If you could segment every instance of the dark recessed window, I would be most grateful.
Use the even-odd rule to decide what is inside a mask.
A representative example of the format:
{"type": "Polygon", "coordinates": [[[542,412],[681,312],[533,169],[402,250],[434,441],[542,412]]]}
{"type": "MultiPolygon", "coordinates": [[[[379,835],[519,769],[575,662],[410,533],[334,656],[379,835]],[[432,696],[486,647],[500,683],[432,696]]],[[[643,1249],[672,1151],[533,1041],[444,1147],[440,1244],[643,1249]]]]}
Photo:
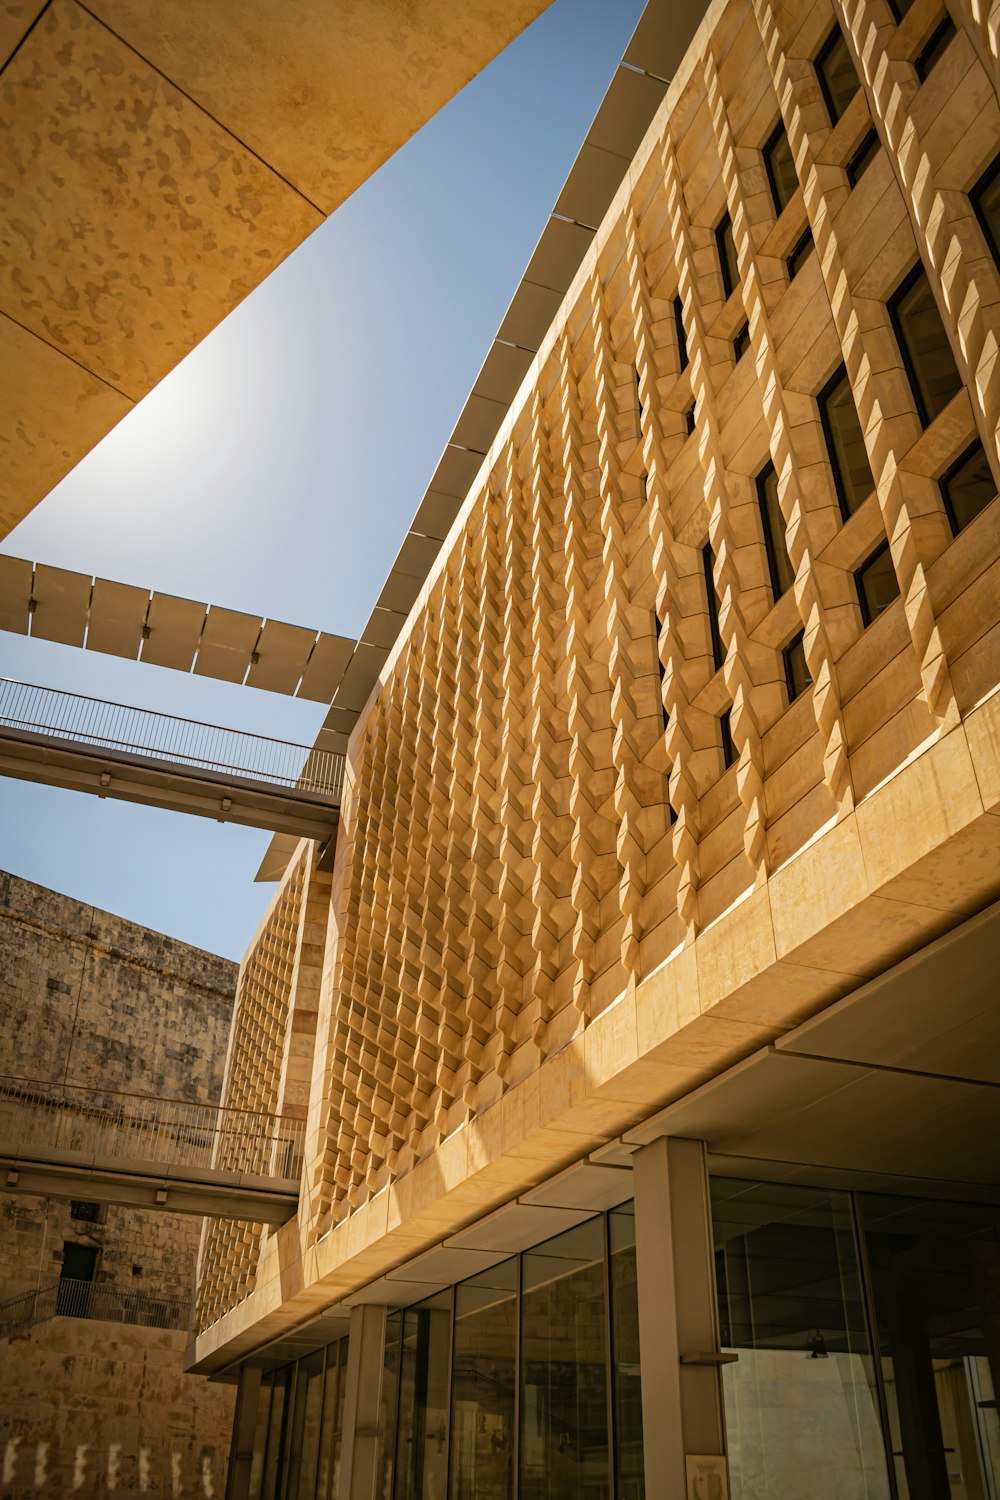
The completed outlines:
{"type": "Polygon", "coordinates": [[[896,18],[897,22],[901,22],[903,18],[909,11],[912,7],[914,0],[889,0],[890,8],[896,18]]]}
{"type": "Polygon", "coordinates": [[[764,162],[776,214],[780,214],[794,195],[798,185],[798,181],[790,144],[783,124],[780,120],[763,148],[764,162]]]}
{"type": "Polygon", "coordinates": [[[101,1205],[95,1202],[71,1200],[70,1205],[70,1218],[76,1221],[91,1223],[101,1223],[101,1205]]]}
{"type": "Polygon", "coordinates": [[[931,34],[920,53],[914,61],[914,66],[920,80],[924,81],[940,59],[951,40],[956,34],[956,29],[950,15],[946,15],[931,34]]]}
{"type": "Polygon", "coordinates": [[[880,148],[880,140],[876,130],[870,129],[845,167],[849,182],[852,187],[856,186],[860,178],[868,167],[874,160],[880,148]]]}
{"type": "Polygon", "coordinates": [[[832,124],[836,124],[844,113],[860,86],[851,55],[839,27],[835,26],[814,62],[820,86],[832,124]]]}
{"type": "Polygon", "coordinates": [[[636,401],[638,414],[641,425],[644,414],[644,407],[641,396],[641,382],[638,368],[635,368],[636,401]]]}
{"type": "Polygon", "coordinates": [[[141,1277],[143,1273],[143,1269],[141,1265],[133,1263],[131,1269],[131,1274],[133,1278],[137,1278],[141,1277]]]}
{"type": "Polygon", "coordinates": [[[778,485],[776,472],[773,463],[769,462],[757,476],[755,481],[761,518],[762,529],[773,596],[776,602],[793,583],[795,574],[787,552],[785,522],[778,500],[778,485]]]}
{"type": "Polygon", "coordinates": [[[678,295],[674,300],[673,304],[676,336],[678,348],[679,367],[680,371],[684,370],[688,363],[688,356],[683,319],[682,298],[678,295]]]}
{"type": "Polygon", "coordinates": [[[694,402],[685,410],[684,415],[687,434],[690,435],[694,432],[696,419],[695,408],[694,402]]]}
{"type": "Polygon", "coordinates": [[[845,367],[841,365],[818,397],[819,408],[842,516],[845,520],[858,509],[875,487],[870,468],[859,418],[845,367]]]}
{"type": "Polygon", "coordinates": [[[998,491],[984,449],[978,440],[965,451],[941,478],[940,485],[952,530],[957,534],[994,500],[998,491]]]}
{"type": "Polygon", "coordinates": [[[995,261],[1000,266],[1000,155],[998,155],[974,186],[970,195],[972,204],[995,261]]]}
{"type": "Polygon", "coordinates": [[[739,281],[738,263],[731,218],[727,211],[715,229],[715,237],[725,295],[727,299],[731,296],[739,281]]]}
{"type": "Polygon", "coordinates": [[[722,667],[724,656],[719,626],[720,606],[714,578],[714,554],[710,543],[706,543],[702,549],[702,556],[713,663],[716,670],[722,667]]]}
{"type": "Polygon", "coordinates": [[[731,730],[731,708],[722,714],[718,720],[724,767],[728,769],[735,763],[736,757],[731,730]]]}
{"type": "Polygon", "coordinates": [[[871,554],[854,576],[863,621],[866,628],[898,597],[900,589],[887,540],[871,554]]]}
{"type": "Polygon", "coordinates": [[[809,671],[804,650],[804,632],[800,631],[782,651],[782,658],[789,704],[798,697],[811,685],[813,680],[809,671]]]}
{"type": "Polygon", "coordinates": [[[918,262],[888,303],[889,314],[923,426],[928,426],[962,387],[962,383],[932,289],[922,263],[918,262]]]}
{"type": "Polygon", "coordinates": [[[654,651],[658,673],[661,709],[664,733],[666,732],[669,726],[669,715],[663,700],[663,690],[666,674],[659,648],[659,641],[663,628],[658,616],[654,613],[653,617],[654,637],[654,651]]]}
{"type": "Polygon", "coordinates": [[[744,322],[742,326],[738,331],[733,340],[733,350],[735,359],[738,363],[749,347],[750,341],[748,322],[744,322]]]}
{"type": "Polygon", "coordinates": [[[790,281],[794,279],[803,264],[814,249],[814,242],[811,232],[808,228],[800,237],[793,248],[786,263],[790,281]]]}

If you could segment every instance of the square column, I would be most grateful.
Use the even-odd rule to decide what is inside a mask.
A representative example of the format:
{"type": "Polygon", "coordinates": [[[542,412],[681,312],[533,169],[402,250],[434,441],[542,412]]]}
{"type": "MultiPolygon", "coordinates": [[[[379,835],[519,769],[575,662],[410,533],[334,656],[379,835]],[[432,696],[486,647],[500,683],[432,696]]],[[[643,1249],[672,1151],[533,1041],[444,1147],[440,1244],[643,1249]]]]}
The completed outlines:
{"type": "Polygon", "coordinates": [[[635,1199],[636,1248],[646,1496],[709,1496],[724,1500],[727,1494],[724,1414],[721,1381],[719,1333],[708,1178],[704,1142],[680,1138],[661,1138],[640,1149],[632,1158],[635,1199]],[[692,1458],[715,1459],[722,1463],[688,1464],[692,1458]],[[701,1483],[691,1484],[696,1473],[701,1483]]]}
{"type": "Polygon", "coordinates": [[[384,1366],[387,1310],[384,1306],[362,1305],[352,1309],[349,1339],[338,1495],[338,1500],[376,1500],[378,1447],[380,1434],[382,1385],[384,1366]]]}

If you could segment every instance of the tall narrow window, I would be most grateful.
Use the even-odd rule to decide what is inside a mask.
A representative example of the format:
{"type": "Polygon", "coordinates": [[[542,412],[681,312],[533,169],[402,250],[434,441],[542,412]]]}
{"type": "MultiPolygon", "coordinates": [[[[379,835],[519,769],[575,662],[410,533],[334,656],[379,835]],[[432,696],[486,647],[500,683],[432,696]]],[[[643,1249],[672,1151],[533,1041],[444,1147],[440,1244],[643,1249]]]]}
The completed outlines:
{"type": "Polygon", "coordinates": [[[798,697],[811,685],[813,680],[809,671],[804,650],[804,631],[799,631],[782,651],[782,658],[789,704],[798,697]]]}
{"type": "Polygon", "coordinates": [[[854,187],[877,155],[881,144],[877,132],[871,128],[866,134],[846,166],[846,172],[850,185],[854,187]]]}
{"type": "Polygon", "coordinates": [[[714,578],[714,554],[710,543],[706,543],[702,549],[702,556],[713,663],[716,671],[723,665],[724,657],[719,625],[720,606],[714,578]]]}
{"type": "Polygon", "coordinates": [[[612,1357],[612,1379],[614,1414],[616,1493],[624,1500],[641,1500],[645,1492],[637,1278],[636,1263],[634,1205],[629,1203],[609,1214],[608,1230],[610,1259],[612,1357]]]}
{"type": "Polygon", "coordinates": [[[750,347],[749,323],[745,320],[733,339],[733,352],[737,364],[750,347]]]}
{"type": "Polygon", "coordinates": [[[726,211],[715,230],[715,237],[725,295],[729,299],[739,282],[738,261],[730,215],[726,211]]]}
{"type": "Polygon", "coordinates": [[[661,710],[664,732],[669,728],[669,716],[663,700],[663,691],[666,675],[665,669],[659,650],[659,639],[663,628],[658,616],[654,613],[653,617],[654,633],[654,650],[658,672],[661,710]]]}
{"type": "Polygon", "coordinates": [[[943,54],[952,39],[956,34],[956,29],[950,15],[946,14],[932,33],[914,62],[915,71],[922,82],[926,79],[943,54]]]}
{"type": "Polygon", "coordinates": [[[724,769],[728,769],[735,763],[736,757],[731,728],[731,708],[725,711],[719,718],[719,730],[724,769]]]}
{"type": "Polygon", "coordinates": [[[941,478],[940,485],[952,530],[957,534],[994,500],[998,491],[983,446],[977,441],[965,451],[941,478]]]}
{"type": "Polygon", "coordinates": [[[890,7],[897,21],[901,22],[903,18],[909,11],[912,7],[914,0],[889,0],[890,7]]]}
{"type": "Polygon", "coordinates": [[[683,371],[688,363],[688,355],[683,318],[682,298],[678,295],[673,302],[675,328],[678,350],[679,370],[683,371]]]}
{"type": "Polygon", "coordinates": [[[448,1464],[447,1442],[450,1399],[449,1373],[451,1326],[451,1293],[446,1291],[405,1310],[403,1324],[395,1500],[424,1500],[429,1495],[444,1496],[448,1464]]]}
{"type": "Polygon", "coordinates": [[[839,27],[835,26],[815,59],[817,76],[832,124],[836,124],[843,115],[860,86],[851,55],[839,27]]]}
{"type": "Polygon", "coordinates": [[[686,431],[689,436],[695,431],[696,419],[695,403],[693,402],[686,409],[684,413],[686,431]]]}
{"type": "Polygon", "coordinates": [[[931,286],[922,262],[918,262],[888,302],[888,311],[922,424],[926,427],[935,419],[961,388],[962,382],[931,286]]]}
{"type": "Polygon", "coordinates": [[[900,589],[887,540],[872,552],[854,576],[863,621],[866,628],[898,597],[900,589]]]}
{"type": "Polygon", "coordinates": [[[971,191],[970,198],[981,227],[995,261],[1000,267],[1000,155],[998,155],[979,179],[971,191]]]}
{"type": "Polygon", "coordinates": [[[845,366],[840,366],[818,397],[819,408],[841,512],[845,520],[858,509],[875,487],[869,464],[860,422],[845,366]]]}
{"type": "Polygon", "coordinates": [[[763,157],[776,215],[780,214],[794,195],[798,185],[798,181],[790,144],[783,124],[780,120],[763,148],[763,157]]]}
{"type": "Polygon", "coordinates": [[[449,1494],[452,1500],[478,1496],[513,1495],[516,1444],[515,1433],[518,1316],[517,1295],[517,1261],[514,1257],[456,1287],[451,1403],[451,1452],[449,1494]]]}
{"type": "Polygon", "coordinates": [[[755,480],[766,555],[774,600],[778,600],[793,583],[795,575],[787,550],[785,520],[779,504],[777,475],[773,463],[769,462],[755,480]]]}
{"type": "Polygon", "coordinates": [[[793,280],[815,247],[811,231],[807,228],[800,237],[793,248],[786,262],[789,280],[793,280]]]}

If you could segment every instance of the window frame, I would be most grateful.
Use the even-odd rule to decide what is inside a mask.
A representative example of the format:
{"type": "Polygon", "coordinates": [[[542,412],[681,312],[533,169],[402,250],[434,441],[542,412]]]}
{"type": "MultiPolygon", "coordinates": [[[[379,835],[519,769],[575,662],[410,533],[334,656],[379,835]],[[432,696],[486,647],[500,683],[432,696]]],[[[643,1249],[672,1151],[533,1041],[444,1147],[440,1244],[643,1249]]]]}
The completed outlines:
{"type": "Polygon", "coordinates": [[[790,282],[793,281],[807,260],[810,253],[816,249],[811,227],[807,225],[786,258],[786,268],[790,282]]]}
{"type": "Polygon", "coordinates": [[[726,209],[715,227],[714,236],[721,277],[726,301],[733,295],[739,283],[738,264],[732,221],[728,208],[726,209]],[[735,267],[730,267],[727,254],[725,252],[725,242],[727,228],[733,245],[733,253],[736,263],[735,267]],[[734,270],[736,279],[732,280],[734,270]]]}
{"type": "Polygon", "coordinates": [[[802,646],[804,660],[804,626],[788,641],[781,651],[782,661],[789,706],[804,695],[811,683],[801,689],[796,688],[792,666],[792,657],[797,647],[802,646]]]}
{"type": "Polygon", "coordinates": [[[981,207],[980,199],[1000,176],[1000,150],[980,175],[970,190],[969,197],[973,211],[998,270],[1000,270],[1000,245],[981,207]]]}
{"type": "Polygon", "coordinates": [[[750,348],[749,320],[745,319],[733,337],[732,346],[735,361],[737,365],[750,348]]]}
{"type": "Polygon", "coordinates": [[[855,188],[867,169],[874,161],[882,145],[880,136],[873,125],[866,133],[846,165],[845,170],[851,189],[855,188]]]}
{"type": "Polygon", "coordinates": [[[737,763],[738,758],[732,736],[731,725],[732,704],[718,717],[718,723],[722,754],[724,773],[737,763]]]}
{"type": "MultiPolygon", "coordinates": [[[[847,46],[846,39],[839,24],[835,22],[812,62],[832,127],[835,127],[846,111],[850,104],[838,113],[835,108],[833,98],[825,72],[825,65],[836,46],[838,38],[847,46]]],[[[858,90],[863,86],[858,78],[858,90]]]]}
{"type": "Polygon", "coordinates": [[[773,461],[769,459],[754,479],[756,493],[773,600],[775,605],[794,584],[795,570],[787,551],[787,544],[782,536],[782,541],[792,576],[791,582],[783,588],[779,588],[780,583],[776,540],[773,534],[766,500],[766,484],[771,474],[777,475],[773,461]]]}
{"type": "Polygon", "coordinates": [[[720,670],[724,664],[726,655],[722,642],[719,619],[719,600],[714,577],[714,551],[709,539],[701,548],[702,565],[706,591],[706,600],[710,632],[711,652],[714,668],[713,675],[720,670]]]}
{"type": "Polygon", "coordinates": [[[926,82],[953,38],[959,33],[950,12],[946,9],[942,17],[924,44],[912,65],[921,83],[926,82]]]}
{"type": "MultiPolygon", "coordinates": [[[[854,402],[853,389],[845,364],[842,360],[816,397],[820,419],[842,520],[845,525],[866,501],[860,501],[854,510],[850,510],[847,500],[847,493],[837,457],[827,410],[828,398],[844,378],[847,382],[852,402],[854,402]]],[[[864,432],[855,402],[855,409],[864,442],[864,432]]],[[[872,473],[872,490],[876,489],[876,481],[872,473]]]]}
{"type": "MultiPolygon", "coordinates": [[[[867,554],[867,555],[853,573],[854,584],[865,631],[886,611],[881,611],[877,614],[872,614],[861,583],[862,577],[878,559],[888,552],[891,560],[891,550],[888,537],[867,554]]],[[[899,599],[901,592],[900,588],[895,597],[899,599]]],[[[897,586],[899,581],[897,576],[897,586]]]]}
{"type": "MultiPolygon", "coordinates": [[[[989,469],[989,462],[984,447],[978,435],[948,467],[940,476],[937,482],[946,514],[953,537],[959,536],[983,511],[979,512],[963,525],[959,525],[952,498],[949,489],[950,482],[978,450],[982,453],[989,469]]],[[[990,501],[984,509],[994,502],[990,501]]]]}
{"type": "Polygon", "coordinates": [[[689,363],[686,335],[683,323],[683,303],[679,292],[673,300],[674,319],[679,361],[679,372],[682,373],[687,367],[689,363]]]}
{"type": "MultiPolygon", "coordinates": [[[[918,372],[904,334],[904,327],[899,312],[899,303],[918,283],[922,276],[926,279],[959,380],[959,391],[964,384],[945,321],[941,315],[934,289],[922,258],[918,256],[917,260],[886,300],[886,309],[922,429],[926,431],[942,412],[930,416],[917,376],[918,372]]],[[[955,391],[946,406],[959,392],[955,391]]]]}
{"type": "MultiPolygon", "coordinates": [[[[794,195],[794,191],[783,203],[778,186],[778,181],[774,168],[772,156],[776,146],[782,137],[788,142],[790,153],[791,149],[783,119],[780,117],[762,148],[762,154],[776,218],[780,216],[794,195]]],[[[794,157],[792,163],[795,172],[794,157]]],[[[798,187],[797,171],[796,182],[798,187]]]]}

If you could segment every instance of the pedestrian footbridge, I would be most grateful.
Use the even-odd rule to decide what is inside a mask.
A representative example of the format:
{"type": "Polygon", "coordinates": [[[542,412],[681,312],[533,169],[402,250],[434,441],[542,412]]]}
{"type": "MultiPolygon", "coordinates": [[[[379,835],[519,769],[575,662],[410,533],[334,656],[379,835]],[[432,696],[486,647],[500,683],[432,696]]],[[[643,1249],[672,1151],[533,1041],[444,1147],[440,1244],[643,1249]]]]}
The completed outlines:
{"type": "Polygon", "coordinates": [[[337,832],[345,757],[332,752],[0,677],[0,774],[198,815],[325,842],[337,832]]]}
{"type": "Polygon", "coordinates": [[[299,1118],[55,1082],[0,1076],[0,1185],[9,1191],[275,1224],[286,1222],[296,1211],[301,1173],[305,1122],[299,1118]]]}

